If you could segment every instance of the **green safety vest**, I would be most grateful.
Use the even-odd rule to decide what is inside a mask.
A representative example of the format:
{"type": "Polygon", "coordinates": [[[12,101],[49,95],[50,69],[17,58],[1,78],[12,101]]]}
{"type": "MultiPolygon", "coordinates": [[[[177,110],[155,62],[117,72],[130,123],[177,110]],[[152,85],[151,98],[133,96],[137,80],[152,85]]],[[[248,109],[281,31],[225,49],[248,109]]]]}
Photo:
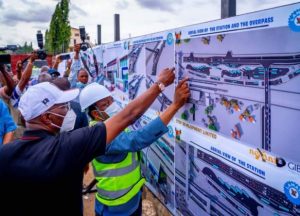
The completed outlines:
{"type": "MultiPolygon", "coordinates": [[[[99,160],[101,159],[94,159],[92,162],[95,177],[98,182],[96,188],[97,186],[97,191],[96,196],[97,200],[103,204],[109,206],[115,206],[123,204],[127,202],[133,198],[140,190],[145,182],[145,180],[142,176],[141,173],[139,152],[129,152],[125,158],[121,161],[116,163],[104,163],[99,160]]],[[[94,121],[90,121],[90,126],[98,122],[94,121]]]]}

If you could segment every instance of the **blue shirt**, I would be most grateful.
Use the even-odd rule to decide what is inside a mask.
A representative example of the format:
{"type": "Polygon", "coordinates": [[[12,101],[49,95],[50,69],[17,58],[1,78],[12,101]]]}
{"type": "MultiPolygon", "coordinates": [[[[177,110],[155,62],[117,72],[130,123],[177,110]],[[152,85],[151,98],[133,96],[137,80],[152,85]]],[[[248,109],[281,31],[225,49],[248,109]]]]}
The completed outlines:
{"type": "Polygon", "coordinates": [[[9,112],[8,108],[4,102],[0,99],[0,145],[2,145],[4,135],[17,129],[16,125],[11,116],[9,112]]]}
{"type": "MultiPolygon", "coordinates": [[[[160,117],[158,117],[142,128],[138,130],[129,132],[123,132],[118,136],[106,147],[106,151],[105,155],[99,156],[103,162],[114,163],[122,161],[126,156],[128,152],[136,152],[141,150],[147,147],[162,136],[164,133],[168,132],[168,127],[161,121],[160,117]]],[[[135,212],[139,205],[141,197],[141,192],[140,192],[126,203],[122,205],[116,206],[106,206],[101,203],[96,199],[95,204],[95,211],[100,214],[103,212],[103,216],[127,216],[135,212]]]]}
{"type": "Polygon", "coordinates": [[[72,64],[70,70],[71,70],[69,75],[68,79],[71,85],[71,88],[76,88],[77,78],[78,73],[81,68],[82,68],[81,65],[81,61],[78,59],[73,59],[72,64]]]}

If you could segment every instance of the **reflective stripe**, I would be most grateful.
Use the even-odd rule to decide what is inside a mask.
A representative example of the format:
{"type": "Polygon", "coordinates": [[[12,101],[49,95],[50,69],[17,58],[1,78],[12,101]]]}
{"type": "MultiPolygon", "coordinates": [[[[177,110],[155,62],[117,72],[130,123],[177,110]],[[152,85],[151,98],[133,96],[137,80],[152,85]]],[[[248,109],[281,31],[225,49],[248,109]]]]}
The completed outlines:
{"type": "Polygon", "coordinates": [[[115,191],[125,189],[130,187],[136,183],[141,177],[141,173],[140,166],[137,166],[135,170],[125,175],[116,177],[96,177],[98,184],[97,184],[99,188],[102,188],[109,191],[115,191]]]}
{"type": "Polygon", "coordinates": [[[116,199],[122,196],[130,191],[134,186],[134,185],[133,185],[128,188],[120,190],[122,189],[120,189],[117,191],[109,191],[102,189],[98,187],[97,186],[97,191],[99,195],[103,198],[105,197],[109,199],[116,199]]]}
{"type": "MultiPolygon", "coordinates": [[[[124,168],[131,165],[132,161],[131,152],[128,153],[127,152],[124,159],[122,156],[122,160],[118,162],[103,162],[102,160],[102,156],[95,158],[92,162],[93,165],[96,170],[103,170],[101,171],[107,170],[111,170],[115,169],[124,168]]],[[[115,155],[113,154],[109,155],[111,156],[115,155]]]]}
{"type": "Polygon", "coordinates": [[[123,194],[124,195],[118,196],[120,197],[115,196],[115,198],[106,197],[108,198],[102,197],[98,192],[96,195],[97,200],[103,204],[109,206],[116,206],[121,205],[127,202],[133,198],[141,189],[144,183],[145,183],[145,179],[143,178],[141,178],[137,183],[133,185],[133,186],[128,192],[123,194]]]}
{"type": "Polygon", "coordinates": [[[135,159],[135,153],[131,153],[132,157],[131,156],[132,162],[129,166],[107,170],[94,170],[94,174],[98,177],[115,177],[122,176],[131,172],[135,170],[138,165],[139,167],[139,161],[135,159]]]}

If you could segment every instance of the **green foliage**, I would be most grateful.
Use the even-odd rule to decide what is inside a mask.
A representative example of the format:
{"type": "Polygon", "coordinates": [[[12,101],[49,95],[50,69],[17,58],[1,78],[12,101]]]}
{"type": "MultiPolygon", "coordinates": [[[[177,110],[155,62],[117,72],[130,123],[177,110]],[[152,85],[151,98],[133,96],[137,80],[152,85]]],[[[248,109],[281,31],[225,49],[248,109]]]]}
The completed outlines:
{"type": "Polygon", "coordinates": [[[18,47],[18,49],[16,51],[17,54],[27,54],[32,52],[33,51],[32,42],[31,42],[29,46],[26,41],[23,46],[18,47]]]}
{"type": "Polygon", "coordinates": [[[69,15],[69,0],[61,0],[56,6],[55,10],[52,16],[50,24],[49,31],[47,30],[45,34],[45,46],[48,52],[55,54],[57,53],[66,52],[68,48],[71,35],[71,29],[68,17],[69,15]]]}

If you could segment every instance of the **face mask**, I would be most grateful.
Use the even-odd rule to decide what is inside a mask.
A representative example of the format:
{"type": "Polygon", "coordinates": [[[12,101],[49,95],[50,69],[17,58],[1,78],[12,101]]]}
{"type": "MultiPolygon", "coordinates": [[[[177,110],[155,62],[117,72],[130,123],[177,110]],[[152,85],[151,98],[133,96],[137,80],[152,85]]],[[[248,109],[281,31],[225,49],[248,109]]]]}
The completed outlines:
{"type": "Polygon", "coordinates": [[[105,111],[109,116],[110,117],[114,116],[114,115],[122,110],[122,108],[115,102],[113,102],[110,106],[105,109],[105,111]]]}
{"type": "Polygon", "coordinates": [[[60,126],[57,125],[53,123],[50,124],[57,128],[60,128],[60,132],[69,131],[73,130],[75,125],[76,117],[76,115],[74,111],[72,110],[74,109],[70,109],[67,113],[66,116],[61,115],[56,113],[48,112],[49,113],[50,113],[57,116],[62,117],[64,119],[62,125],[60,126]]]}
{"type": "Polygon", "coordinates": [[[80,82],[76,82],[76,88],[82,89],[88,84],[84,84],[80,82]]]}

